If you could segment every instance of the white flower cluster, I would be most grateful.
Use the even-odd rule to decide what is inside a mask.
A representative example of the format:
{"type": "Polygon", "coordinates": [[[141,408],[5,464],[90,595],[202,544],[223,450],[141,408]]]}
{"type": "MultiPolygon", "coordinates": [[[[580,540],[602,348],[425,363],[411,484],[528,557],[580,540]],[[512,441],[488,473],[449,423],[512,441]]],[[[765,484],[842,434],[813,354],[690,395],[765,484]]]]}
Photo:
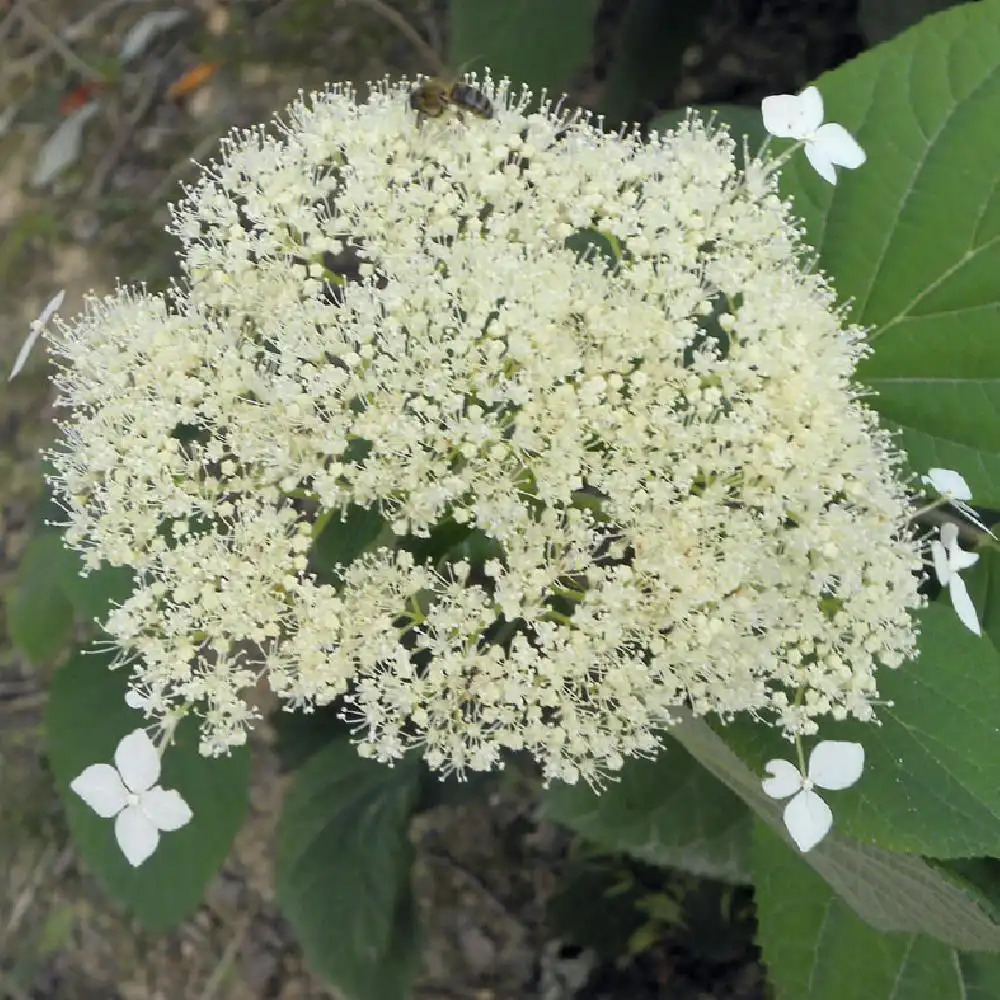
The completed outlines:
{"type": "Polygon", "coordinates": [[[105,623],[153,717],[183,703],[203,712],[203,752],[216,754],[241,741],[253,714],[240,695],[262,677],[293,708],[344,699],[363,753],[387,761],[420,744],[431,767],[446,770],[498,768],[506,750],[533,754],[547,778],[596,780],[631,755],[653,753],[676,705],[703,712],[763,714],[788,732],[813,733],[819,716],[871,718],[877,666],[896,666],[913,653],[920,553],[906,526],[906,504],[891,443],[851,388],[862,332],[847,325],[824,278],[803,267],[800,235],[764,161],[737,170],[732,139],[695,118],[666,135],[603,134],[588,118],[528,108],[528,97],[488,78],[477,82],[496,108],[489,121],[450,112],[417,126],[406,81],[379,85],[365,101],[340,86],[292,106],[285,123],[239,134],[174,214],[185,280],[166,297],[122,290],[49,335],[58,361],[63,440],[53,457],[73,543],[93,567],[104,561],[136,567],[136,591],[105,623]],[[336,586],[307,571],[316,516],[353,505],[378,508],[391,527],[380,546],[341,570],[336,586]],[[446,523],[488,540],[494,554],[481,560],[421,562],[411,541],[446,523]]]}

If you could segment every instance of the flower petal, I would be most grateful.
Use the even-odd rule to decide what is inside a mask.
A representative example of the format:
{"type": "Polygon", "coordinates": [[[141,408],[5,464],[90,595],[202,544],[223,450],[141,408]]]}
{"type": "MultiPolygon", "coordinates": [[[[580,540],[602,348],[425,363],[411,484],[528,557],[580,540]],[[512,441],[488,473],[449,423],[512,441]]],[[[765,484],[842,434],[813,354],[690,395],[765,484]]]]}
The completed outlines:
{"type": "Polygon", "coordinates": [[[864,746],[856,742],[824,740],[818,743],[811,752],[808,765],[808,776],[813,783],[828,790],[838,790],[846,788],[857,782],[863,770],[865,758],[864,746]]]}
{"type": "Polygon", "coordinates": [[[943,496],[964,501],[971,500],[972,494],[968,484],[957,471],[935,467],[929,469],[927,474],[922,477],[922,481],[932,486],[937,492],[943,496]]]}
{"type": "Polygon", "coordinates": [[[977,562],[979,558],[978,553],[970,552],[962,549],[957,544],[948,552],[949,560],[949,565],[953,573],[969,568],[977,562]]]}
{"type": "Polygon", "coordinates": [[[836,170],[832,162],[821,145],[808,140],[805,145],[805,154],[808,161],[822,178],[831,184],[836,185],[837,181],[836,170]]]}
{"type": "Polygon", "coordinates": [[[953,522],[949,521],[940,527],[940,539],[942,544],[946,550],[952,549],[957,543],[959,532],[958,526],[953,522]]]}
{"type": "Polygon", "coordinates": [[[174,831],[187,824],[193,816],[191,809],[179,793],[174,790],[168,790],[155,786],[140,795],[140,807],[161,831],[174,831]]]}
{"type": "Polygon", "coordinates": [[[805,134],[810,134],[819,129],[823,121],[824,113],[824,104],[821,92],[816,86],[807,86],[798,96],[799,113],[805,134]]]}
{"type": "Polygon", "coordinates": [[[70,787],[95,812],[104,819],[117,815],[126,805],[128,800],[128,792],[115,768],[105,762],[89,766],[70,783],[70,787]]]}
{"type": "Polygon", "coordinates": [[[794,794],[802,788],[802,775],[796,766],[784,759],[773,759],[765,764],[765,770],[770,776],[762,780],[762,786],[765,794],[774,799],[782,799],[794,794]]]}
{"type": "Polygon", "coordinates": [[[947,586],[952,576],[952,570],[948,558],[948,554],[943,544],[936,540],[931,542],[930,547],[930,552],[933,564],[934,570],[939,582],[943,586],[947,586]]]}
{"type": "Polygon", "coordinates": [[[821,125],[816,131],[812,140],[822,148],[825,154],[832,163],[850,169],[854,169],[862,165],[866,160],[866,153],[851,133],[842,125],[835,123],[821,125]]]}
{"type": "Polygon", "coordinates": [[[129,863],[135,868],[140,865],[154,853],[159,839],[159,833],[155,824],[137,804],[124,809],[118,816],[115,822],[115,836],[119,846],[129,863]]]}
{"type": "Polygon", "coordinates": [[[128,707],[138,710],[144,709],[148,703],[148,699],[137,691],[133,689],[129,689],[126,693],[125,697],[125,701],[128,707]]]}
{"type": "Polygon", "coordinates": [[[48,302],[37,319],[30,324],[29,333],[18,353],[7,381],[9,381],[16,377],[23,368],[38,338],[44,330],[54,314],[60,308],[65,296],[65,288],[55,294],[48,302]]]}
{"type": "Polygon", "coordinates": [[[799,109],[799,100],[795,95],[785,94],[766,96],[761,103],[761,110],[763,125],[768,133],[779,138],[792,138],[801,139],[804,134],[801,130],[801,115],[799,109]]]}
{"type": "Polygon", "coordinates": [[[948,585],[952,604],[954,609],[963,625],[976,635],[982,635],[975,606],[962,579],[957,574],[953,574],[948,585]]]}
{"type": "Polygon", "coordinates": [[[155,747],[144,729],[136,729],[121,740],[115,752],[115,763],[127,788],[136,793],[143,792],[156,784],[160,773],[160,759],[155,747]]]}
{"type": "Polygon", "coordinates": [[[814,792],[803,790],[789,801],[783,812],[783,818],[789,833],[802,853],[807,852],[819,843],[831,828],[833,819],[832,812],[822,798],[814,792]]]}
{"type": "Polygon", "coordinates": [[[766,97],[762,100],[761,109],[764,127],[770,134],[780,138],[792,138],[801,140],[809,136],[819,128],[823,120],[823,100],[818,88],[811,86],[802,91],[799,95],[782,94],[766,97]]]}

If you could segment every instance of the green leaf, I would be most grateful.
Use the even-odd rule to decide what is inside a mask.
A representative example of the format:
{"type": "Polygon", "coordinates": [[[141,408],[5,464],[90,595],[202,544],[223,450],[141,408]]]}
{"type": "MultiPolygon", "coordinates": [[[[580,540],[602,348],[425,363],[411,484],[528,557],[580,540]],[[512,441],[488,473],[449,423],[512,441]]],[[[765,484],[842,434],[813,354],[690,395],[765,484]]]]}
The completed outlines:
{"type": "Polygon", "coordinates": [[[55,676],[50,693],[47,722],[50,761],[76,844],[85,860],[111,895],[129,907],[146,928],[159,931],[178,922],[199,904],[206,884],[222,864],[245,815],[249,781],[249,754],[243,749],[226,758],[208,759],[199,756],[196,720],[187,718],[176,731],[176,742],[164,752],[161,786],[179,791],[192,810],[194,818],[180,830],[163,834],[154,855],[138,868],[131,868],[115,842],[113,820],[101,819],[69,789],[69,783],[91,763],[110,762],[120,739],[141,725],[141,717],[124,703],[128,670],[111,671],[107,655],[76,654],[55,676]]]}
{"type": "Polygon", "coordinates": [[[366,508],[350,504],[342,517],[339,511],[328,512],[326,520],[314,541],[310,553],[310,571],[319,574],[323,579],[336,564],[347,566],[373,545],[388,526],[375,507],[366,508]]]}
{"type": "Polygon", "coordinates": [[[852,301],[853,319],[871,328],[872,355],[859,366],[858,377],[879,393],[871,401],[889,428],[896,429],[914,471],[934,465],[961,470],[980,505],[1000,507],[1000,338],[997,333],[1000,286],[1000,189],[996,184],[1000,144],[1000,5],[991,0],[962,6],[931,17],[909,31],[820,79],[829,121],[840,122],[857,135],[869,158],[858,171],[843,171],[835,188],[816,176],[799,151],[783,171],[782,186],[805,221],[809,239],[843,299],[852,301]]]}
{"type": "Polygon", "coordinates": [[[647,118],[656,109],[672,102],[672,98],[683,69],[682,56],[689,46],[699,39],[701,25],[706,13],[705,4],[699,0],[676,0],[668,4],[660,0],[633,0],[627,7],[615,44],[599,109],[613,122],[647,118]]]}
{"type": "Polygon", "coordinates": [[[842,1000],[848,996],[874,1000],[967,1000],[977,983],[1000,981],[1000,958],[968,955],[968,968],[960,952],[926,935],[880,933],[858,918],[813,869],[764,825],[758,822],[752,851],[758,922],[758,938],[778,1000],[842,1000]]]}
{"type": "Polygon", "coordinates": [[[956,0],[858,0],[858,23],[870,45],[879,44],[921,21],[924,17],[956,5],[956,0]]]}
{"type": "MultiPolygon", "coordinates": [[[[925,933],[952,946],[968,950],[1000,951],[1000,927],[980,903],[978,894],[966,889],[919,858],[896,854],[849,840],[841,832],[840,798],[848,792],[828,793],[839,797],[832,806],[835,818],[834,831],[803,857],[859,916],[878,930],[925,933]]],[[[760,770],[750,770],[709,726],[701,720],[687,719],[673,729],[672,734],[696,759],[740,796],[760,819],[776,831],[787,844],[792,845],[781,820],[782,804],[769,799],[761,788],[760,770]]],[[[787,743],[781,756],[788,757],[787,743]]]]}
{"type": "MultiPolygon", "coordinates": [[[[888,704],[877,707],[879,725],[856,722],[822,723],[821,738],[859,741],[866,749],[864,777],[853,787],[830,795],[839,831],[887,849],[944,858],[1000,854],[1000,655],[993,643],[978,637],[961,625],[945,595],[917,614],[921,629],[920,656],[897,670],[881,670],[878,679],[880,695],[888,704]]],[[[788,757],[788,746],[774,731],[742,720],[723,730],[722,737],[759,771],[772,756],[788,757]]]]}
{"type": "Polygon", "coordinates": [[[7,608],[8,629],[12,640],[35,666],[51,660],[66,647],[72,633],[74,621],[73,608],[65,592],[64,584],[68,575],[75,571],[71,554],[63,546],[59,535],[53,531],[42,531],[31,538],[18,570],[17,584],[7,608]]]}
{"type": "Polygon", "coordinates": [[[102,566],[99,570],[92,571],[86,576],[81,576],[79,570],[83,566],[75,552],[70,554],[78,569],[64,580],[64,590],[78,617],[88,622],[104,619],[113,604],[120,604],[133,592],[133,573],[129,568],[123,567],[102,566]]]}
{"type": "Polygon", "coordinates": [[[603,849],[626,853],[647,863],[678,868],[707,877],[738,883],[747,882],[747,847],[752,817],[741,800],[696,762],[681,746],[671,741],[655,760],[628,759],[619,778],[598,795],[584,784],[571,785],[555,784],[544,792],[541,805],[545,816],[566,826],[603,849]]]}
{"type": "Polygon", "coordinates": [[[404,1000],[407,996],[419,955],[417,923],[410,883],[413,852],[408,836],[408,822],[419,792],[421,761],[413,754],[391,767],[361,758],[346,737],[329,744],[306,761],[288,794],[279,825],[277,848],[277,894],[282,910],[295,928],[309,965],[351,1000],[404,1000]]]}
{"type": "Polygon", "coordinates": [[[508,76],[516,86],[527,84],[538,98],[542,89],[547,88],[550,96],[557,97],[588,61],[593,41],[593,28],[597,0],[453,0],[450,4],[450,62],[455,70],[469,66],[490,66],[497,77],[508,76]]]}
{"type": "Polygon", "coordinates": [[[132,590],[132,574],[128,569],[105,567],[82,577],[83,565],[79,555],[64,545],[62,534],[51,528],[41,527],[31,539],[18,570],[18,583],[8,609],[8,623],[12,639],[34,665],[50,661],[69,644],[75,621],[80,620],[90,624],[106,615],[112,602],[124,600],[132,590]]]}
{"type": "Polygon", "coordinates": [[[341,702],[320,707],[310,712],[277,710],[270,714],[270,723],[275,736],[274,748],[283,771],[291,771],[300,767],[314,754],[320,751],[331,742],[344,736],[346,728],[339,716],[342,707],[341,702]]]}

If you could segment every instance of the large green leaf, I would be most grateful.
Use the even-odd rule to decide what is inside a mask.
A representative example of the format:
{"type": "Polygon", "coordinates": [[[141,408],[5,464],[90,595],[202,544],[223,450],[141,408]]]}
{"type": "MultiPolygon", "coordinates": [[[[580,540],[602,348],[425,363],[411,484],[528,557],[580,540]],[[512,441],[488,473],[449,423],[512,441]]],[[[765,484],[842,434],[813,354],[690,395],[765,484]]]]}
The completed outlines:
{"type": "Polygon", "coordinates": [[[278,831],[277,858],[277,893],[282,909],[295,928],[308,963],[350,1000],[405,1000],[419,955],[416,917],[410,883],[412,849],[408,836],[408,822],[418,798],[421,762],[414,754],[392,767],[361,758],[349,740],[343,736],[307,758],[287,796],[278,831]]]}
{"type": "MultiPolygon", "coordinates": [[[[850,789],[832,794],[838,830],[887,849],[942,858],[1000,854],[1000,653],[991,641],[976,636],[960,624],[945,595],[918,614],[921,627],[920,656],[899,670],[882,670],[879,675],[879,693],[888,704],[878,706],[879,725],[851,722],[822,724],[822,738],[858,741],[866,748],[866,764],[863,779],[850,789]]],[[[724,739],[758,770],[773,756],[788,757],[788,746],[773,731],[746,721],[722,729],[724,739]]]]}
{"type": "Polygon", "coordinates": [[[450,0],[450,61],[455,70],[467,65],[490,66],[496,76],[508,76],[516,85],[527,84],[538,97],[542,89],[547,88],[550,96],[558,97],[574,75],[586,66],[593,42],[593,23],[597,5],[594,0],[450,0]]]}
{"type": "MultiPolygon", "coordinates": [[[[867,1000],[968,1000],[974,990],[1000,983],[1000,960],[995,956],[965,956],[948,946],[925,935],[880,933],[857,917],[815,871],[765,825],[758,823],[752,852],[758,921],[758,938],[778,1000],[841,1000],[858,997],[867,1000]]],[[[997,994],[985,991],[983,998],[997,994]]]]}
{"type": "Polygon", "coordinates": [[[747,848],[752,817],[741,800],[696,762],[681,746],[671,741],[655,760],[627,760],[618,780],[598,794],[585,785],[554,784],[544,794],[541,807],[548,818],[565,825],[603,849],[628,854],[650,864],[680,868],[696,874],[738,883],[748,882],[747,848]]]}
{"type": "Polygon", "coordinates": [[[110,671],[108,656],[77,654],[55,675],[50,694],[47,722],[50,760],[75,841],[82,855],[111,895],[127,905],[144,925],[156,931],[177,923],[200,903],[206,884],[222,863],[245,816],[249,779],[249,753],[240,749],[227,758],[209,759],[199,756],[197,727],[193,719],[184,720],[176,734],[176,742],[164,752],[161,786],[179,791],[192,810],[194,818],[180,830],[163,834],[154,855],[137,869],[128,864],[114,840],[113,821],[100,818],[69,789],[69,783],[91,763],[112,762],[114,751],[121,738],[141,725],[141,717],[124,704],[127,670],[110,671]]]}
{"type": "Polygon", "coordinates": [[[75,570],[72,553],[65,549],[58,534],[53,531],[42,531],[31,539],[18,568],[17,583],[7,607],[7,625],[12,640],[32,664],[39,665],[53,659],[67,645],[73,630],[74,610],[65,592],[65,581],[75,570]]]}
{"type": "Polygon", "coordinates": [[[784,170],[782,184],[805,221],[809,239],[844,300],[851,300],[854,319],[870,327],[873,353],[859,368],[859,378],[879,393],[872,401],[889,427],[901,430],[900,442],[916,471],[933,465],[959,469],[966,476],[978,503],[1000,507],[1000,280],[1000,188],[997,184],[1000,138],[1000,1],[984,0],[929,17],[918,26],[818,80],[826,101],[828,120],[841,122],[858,135],[869,161],[856,172],[844,171],[834,188],[817,177],[799,153],[784,170]]]}
{"type": "Polygon", "coordinates": [[[42,526],[31,539],[18,569],[17,585],[8,608],[8,627],[13,640],[35,665],[51,660],[66,647],[71,637],[75,620],[91,623],[104,617],[113,601],[121,601],[131,592],[133,575],[126,569],[106,566],[85,576],[80,575],[83,565],[78,554],[64,546],[61,532],[42,526]]]}
{"type": "MultiPolygon", "coordinates": [[[[803,857],[858,915],[877,930],[925,933],[957,948],[1000,952],[1000,927],[981,904],[977,893],[961,886],[956,880],[917,857],[897,854],[857,843],[841,835],[841,799],[848,791],[833,793],[834,831],[803,857]]],[[[781,819],[782,805],[763,794],[759,770],[750,770],[712,729],[701,720],[686,719],[671,732],[700,763],[725,783],[752,808],[755,814],[790,844],[781,819]]],[[[788,757],[787,744],[780,756],[788,757]]]]}

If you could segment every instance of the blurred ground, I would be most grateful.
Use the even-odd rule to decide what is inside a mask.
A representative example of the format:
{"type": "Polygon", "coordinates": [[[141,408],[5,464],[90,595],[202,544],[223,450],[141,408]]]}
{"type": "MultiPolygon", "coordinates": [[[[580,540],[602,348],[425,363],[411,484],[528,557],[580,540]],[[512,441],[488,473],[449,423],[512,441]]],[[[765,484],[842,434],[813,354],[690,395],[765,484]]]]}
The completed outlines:
{"type": "MultiPolygon", "coordinates": [[[[84,291],[113,289],[116,275],[162,287],[173,267],[171,242],[162,232],[166,205],[195,174],[189,160],[206,161],[228,129],[264,120],[298,92],[337,78],[362,82],[391,73],[435,70],[379,0],[170,0],[0,0],[0,368],[9,367],[32,319],[57,288],[68,289],[63,314],[73,314],[84,291]],[[49,184],[38,187],[40,150],[54,129],[91,101],[101,102],[74,161],[49,184]],[[153,9],[173,14],[174,23],[160,32],[109,86],[98,86],[133,27],[153,9]]],[[[133,925],[76,864],[46,767],[40,730],[48,671],[35,672],[10,649],[3,609],[41,490],[38,450],[49,438],[51,417],[44,360],[35,356],[24,374],[0,391],[0,1000],[304,1000],[329,994],[303,969],[292,936],[274,906],[271,891],[271,838],[283,787],[265,731],[258,734],[251,818],[198,913],[175,932],[154,940],[133,925]]],[[[509,788],[486,805],[441,809],[423,818],[414,833],[422,854],[418,882],[427,926],[428,952],[417,996],[431,1000],[599,997],[751,1000],[765,995],[748,930],[694,958],[666,937],[625,969],[597,968],[593,956],[555,941],[544,912],[567,852],[566,836],[533,820],[527,793],[509,788]]],[[[701,45],[688,50],[681,85],[662,103],[750,101],[777,90],[790,90],[858,50],[852,2],[718,0],[701,45]]],[[[393,0],[393,5],[438,52],[443,49],[444,0],[393,0]]],[[[578,100],[599,91],[606,54],[598,43],[593,66],[576,83],[578,100]]],[[[624,4],[611,0],[601,6],[599,38],[611,38],[624,4]]]]}

